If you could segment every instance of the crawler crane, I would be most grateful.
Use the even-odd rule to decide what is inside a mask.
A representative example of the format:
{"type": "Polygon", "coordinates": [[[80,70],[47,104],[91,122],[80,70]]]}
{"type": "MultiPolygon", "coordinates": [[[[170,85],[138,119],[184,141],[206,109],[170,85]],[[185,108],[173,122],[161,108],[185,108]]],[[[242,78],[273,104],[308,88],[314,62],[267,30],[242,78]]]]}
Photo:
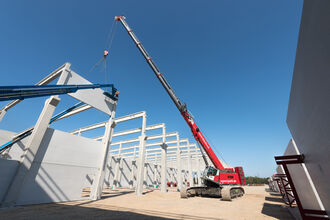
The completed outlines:
{"type": "Polygon", "coordinates": [[[195,187],[190,187],[182,189],[180,193],[182,198],[185,198],[193,196],[197,196],[220,197],[224,200],[230,200],[233,198],[243,196],[244,192],[242,185],[246,185],[242,167],[229,168],[225,168],[216,155],[206,140],[204,136],[194,121],[192,115],[188,110],[186,104],[183,104],[176,95],[164,76],[159,70],[141,43],[126,22],[125,17],[123,16],[116,16],[114,20],[120,21],[142,54],[160,82],[178,109],[191,130],[193,135],[200,147],[202,147],[213,164],[213,166],[208,165],[207,159],[203,156],[206,166],[202,176],[203,186],[195,187]]]}

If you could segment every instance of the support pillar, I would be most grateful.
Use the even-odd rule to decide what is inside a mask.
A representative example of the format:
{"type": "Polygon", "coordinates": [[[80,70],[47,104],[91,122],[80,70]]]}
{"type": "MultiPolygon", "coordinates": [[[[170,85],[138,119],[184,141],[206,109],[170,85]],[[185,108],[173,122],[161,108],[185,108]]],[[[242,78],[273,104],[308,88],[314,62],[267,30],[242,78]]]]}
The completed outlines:
{"type": "Polygon", "coordinates": [[[177,163],[177,190],[180,191],[181,191],[182,187],[182,176],[181,159],[181,153],[180,144],[179,135],[177,135],[177,151],[176,155],[177,163]]]}
{"type": "Polygon", "coordinates": [[[121,158],[117,157],[115,163],[114,175],[114,179],[112,185],[112,189],[116,189],[117,187],[118,178],[119,174],[119,166],[121,158]]]}
{"type": "Polygon", "coordinates": [[[148,178],[148,163],[145,163],[145,167],[144,170],[145,168],[144,173],[144,184],[145,188],[148,187],[148,182],[147,184],[148,178]]]}
{"type": "Polygon", "coordinates": [[[171,175],[170,180],[170,182],[175,182],[175,177],[174,179],[175,171],[175,170],[172,166],[169,171],[170,171],[170,177],[171,175]]]}
{"type": "Polygon", "coordinates": [[[130,178],[130,182],[129,187],[132,188],[133,188],[134,184],[134,176],[135,172],[136,168],[135,170],[136,164],[136,149],[134,146],[134,154],[131,165],[132,166],[131,169],[130,178]]]}
{"type": "Polygon", "coordinates": [[[161,191],[162,193],[166,193],[167,191],[166,174],[167,166],[166,162],[167,152],[167,146],[164,142],[161,146],[162,150],[161,148],[161,191]]]}
{"type": "Polygon", "coordinates": [[[103,157],[100,163],[98,171],[94,179],[93,183],[91,187],[90,199],[92,200],[96,200],[101,198],[101,196],[104,184],[106,166],[108,162],[110,145],[111,145],[112,137],[116,124],[114,120],[115,116],[116,108],[116,104],[115,102],[114,107],[112,113],[108,122],[107,121],[104,137],[102,140],[104,147],[103,153],[103,157]]]}
{"type": "Polygon", "coordinates": [[[146,138],[147,138],[145,134],[146,126],[146,115],[143,116],[142,129],[141,136],[139,137],[140,141],[139,150],[139,156],[137,176],[136,194],[136,195],[141,196],[143,193],[144,172],[145,156],[145,146],[146,138]]]}
{"type": "Polygon", "coordinates": [[[115,186],[120,187],[121,187],[121,184],[120,183],[123,172],[123,168],[124,158],[121,157],[120,159],[119,166],[119,173],[117,181],[117,185],[115,186]]]}
{"type": "Polygon", "coordinates": [[[154,164],[154,168],[153,179],[153,183],[155,189],[157,185],[157,164],[154,164]]]}
{"type": "Polygon", "coordinates": [[[119,149],[118,156],[116,160],[115,170],[114,173],[114,177],[113,184],[112,188],[115,189],[118,187],[119,187],[119,183],[120,169],[122,164],[122,160],[121,155],[122,144],[120,142],[119,147],[119,149]]]}
{"type": "Polygon", "coordinates": [[[10,186],[4,198],[3,206],[13,206],[17,201],[19,197],[21,191],[24,185],[25,180],[36,157],[39,151],[39,148],[49,124],[54,111],[60,100],[58,96],[52,96],[44,102],[45,104],[43,109],[33,130],[28,143],[27,144],[23,154],[16,174],[11,185],[10,186]]]}
{"type": "Polygon", "coordinates": [[[198,184],[198,186],[201,186],[201,180],[202,182],[201,177],[201,168],[200,170],[201,164],[201,157],[198,157],[198,164],[197,162],[198,166],[196,170],[197,170],[198,184]]]}
{"type": "Polygon", "coordinates": [[[193,180],[192,169],[192,164],[191,151],[189,143],[188,145],[188,172],[189,172],[188,176],[190,187],[193,186],[194,186],[193,180]]]}

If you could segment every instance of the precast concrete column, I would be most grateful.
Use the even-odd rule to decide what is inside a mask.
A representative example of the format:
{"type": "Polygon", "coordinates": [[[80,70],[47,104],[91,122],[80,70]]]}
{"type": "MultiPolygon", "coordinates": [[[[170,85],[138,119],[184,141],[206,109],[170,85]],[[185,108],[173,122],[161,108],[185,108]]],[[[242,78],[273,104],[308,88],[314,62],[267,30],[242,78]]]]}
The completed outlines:
{"type": "Polygon", "coordinates": [[[44,107],[39,117],[24,151],[24,152],[15,176],[6,194],[5,194],[2,206],[13,206],[17,201],[19,197],[21,190],[24,185],[25,180],[36,157],[39,151],[39,148],[49,124],[54,111],[60,100],[59,96],[52,96],[45,101],[44,107]]]}
{"type": "Polygon", "coordinates": [[[175,180],[174,176],[175,174],[175,170],[172,166],[169,171],[170,171],[171,180],[169,181],[174,182],[175,180]]]}
{"type": "Polygon", "coordinates": [[[188,164],[189,180],[190,186],[194,186],[192,171],[192,165],[191,150],[189,143],[188,146],[188,164]]]}
{"type": "Polygon", "coordinates": [[[119,166],[121,158],[117,157],[115,160],[115,166],[114,173],[114,177],[112,185],[112,189],[116,189],[117,187],[119,172],[119,166]]]}
{"type": "Polygon", "coordinates": [[[146,188],[147,186],[147,182],[148,168],[148,163],[145,163],[144,172],[144,182],[143,183],[146,188]]]}
{"type": "Polygon", "coordinates": [[[115,189],[118,187],[119,187],[119,179],[120,165],[122,164],[122,160],[121,155],[122,144],[120,142],[119,147],[118,155],[117,157],[115,166],[114,177],[112,188],[115,189]]]}
{"type": "Polygon", "coordinates": [[[180,191],[181,191],[182,187],[182,176],[181,159],[181,154],[180,143],[179,136],[177,133],[177,150],[176,154],[177,164],[177,190],[180,191]]]}
{"type": "Polygon", "coordinates": [[[161,154],[157,155],[156,164],[156,184],[159,185],[160,185],[160,173],[159,171],[160,167],[160,163],[159,159],[160,161],[159,155],[161,154]]]}
{"type": "Polygon", "coordinates": [[[154,164],[154,168],[153,179],[153,184],[155,188],[157,184],[157,164],[154,164]]]}
{"type": "Polygon", "coordinates": [[[167,158],[167,153],[166,136],[166,128],[164,125],[162,128],[162,142],[163,144],[161,146],[161,178],[160,176],[161,184],[161,191],[162,193],[166,193],[167,191],[166,177],[167,163],[166,156],[167,158]]]}
{"type": "Polygon", "coordinates": [[[201,157],[198,157],[197,170],[196,168],[197,172],[198,182],[198,186],[201,186],[201,168],[200,170],[201,164],[201,157]]]}
{"type": "Polygon", "coordinates": [[[142,123],[141,136],[139,137],[140,141],[139,148],[139,158],[138,165],[137,170],[138,168],[137,175],[137,182],[136,189],[135,191],[138,196],[142,195],[143,191],[144,174],[145,162],[145,144],[147,137],[145,134],[146,126],[146,114],[144,114],[142,118],[143,118],[142,123]]]}
{"type": "Polygon", "coordinates": [[[177,183],[178,182],[177,177],[177,172],[178,170],[174,168],[174,182],[177,183]]]}
{"type": "Polygon", "coordinates": [[[121,184],[120,183],[123,172],[123,168],[124,158],[122,157],[120,158],[119,167],[119,173],[117,181],[117,187],[121,187],[121,184]]]}
{"type": "Polygon", "coordinates": [[[115,103],[114,106],[113,110],[109,119],[106,125],[105,133],[102,142],[104,146],[103,153],[103,157],[100,162],[99,168],[92,185],[91,188],[90,200],[96,200],[101,198],[102,191],[103,189],[105,176],[106,166],[108,162],[110,146],[111,145],[112,137],[116,124],[114,120],[115,116],[117,103],[115,103]]]}
{"type": "Polygon", "coordinates": [[[130,182],[129,187],[132,188],[133,188],[134,182],[135,167],[136,165],[136,149],[134,146],[134,153],[131,165],[132,166],[131,169],[130,178],[130,182]]]}
{"type": "Polygon", "coordinates": [[[161,146],[161,191],[162,193],[166,193],[167,191],[166,177],[167,167],[166,159],[167,155],[167,144],[163,143],[161,146]]]}

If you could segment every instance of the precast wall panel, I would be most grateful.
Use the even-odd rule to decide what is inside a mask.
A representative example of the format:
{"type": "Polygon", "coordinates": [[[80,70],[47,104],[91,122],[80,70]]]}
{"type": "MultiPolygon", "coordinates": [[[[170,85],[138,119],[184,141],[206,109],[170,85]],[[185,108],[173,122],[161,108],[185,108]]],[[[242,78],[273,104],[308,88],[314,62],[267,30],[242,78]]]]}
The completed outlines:
{"type": "MultiPolygon", "coordinates": [[[[314,185],[309,177],[308,171],[306,170],[305,165],[301,164],[288,164],[287,166],[294,185],[296,190],[298,194],[302,205],[304,209],[308,209],[319,210],[321,209],[318,199],[318,195],[315,194],[314,189],[314,185]]],[[[291,139],[287,147],[284,156],[290,155],[296,155],[300,154],[293,140],[291,139]]]]}
{"type": "Polygon", "coordinates": [[[305,154],[305,163],[308,170],[326,210],[330,215],[330,111],[330,29],[330,1],[326,0],[305,0],[303,10],[293,77],[287,119],[287,124],[301,154],[305,154]]]}
{"type": "Polygon", "coordinates": [[[98,163],[102,157],[102,151],[103,147],[102,143],[86,138],[72,135],[68,133],[48,128],[42,141],[39,150],[31,167],[19,198],[17,204],[21,205],[26,204],[32,204],[54,202],[69,201],[83,199],[90,199],[87,197],[85,198],[81,196],[83,188],[91,186],[94,177],[98,169],[98,163]]]}
{"type": "MultiPolygon", "coordinates": [[[[23,139],[24,140],[19,141],[10,147],[9,152],[9,153],[5,155],[6,159],[10,159],[20,161],[22,156],[24,152],[24,149],[30,137],[30,136],[27,137],[23,139]]],[[[2,145],[6,143],[11,140],[17,133],[9,131],[4,130],[0,130],[0,145],[2,145]]]]}
{"type": "Polygon", "coordinates": [[[2,159],[0,158],[0,200],[0,204],[2,200],[3,200],[8,188],[12,181],[16,173],[17,169],[19,165],[19,161],[13,160],[2,159]]]}
{"type": "MultiPolygon", "coordinates": [[[[16,202],[17,205],[37,204],[44,203],[69,201],[76,200],[89,199],[89,196],[83,197],[82,192],[85,187],[90,187],[98,169],[97,164],[102,159],[102,151],[103,147],[102,143],[86,138],[72,135],[68,133],[48,128],[43,138],[38,151],[24,181],[16,202]]],[[[12,179],[12,173],[10,172],[0,177],[5,178],[12,179]]],[[[10,154],[16,152],[14,147],[20,147],[13,145],[14,148],[10,150],[10,154]]],[[[12,160],[4,161],[8,165],[12,160]]],[[[5,191],[0,186],[1,194],[5,191]]],[[[13,164],[11,170],[15,170],[13,164]]]]}

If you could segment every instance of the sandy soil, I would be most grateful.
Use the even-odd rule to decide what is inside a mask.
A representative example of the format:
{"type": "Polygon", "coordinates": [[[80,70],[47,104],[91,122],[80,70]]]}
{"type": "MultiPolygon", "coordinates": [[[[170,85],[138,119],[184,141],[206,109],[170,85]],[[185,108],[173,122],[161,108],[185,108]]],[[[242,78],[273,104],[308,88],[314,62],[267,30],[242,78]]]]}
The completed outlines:
{"type": "Polygon", "coordinates": [[[94,201],[80,201],[26,206],[0,210],[0,219],[13,219],[17,220],[22,219],[191,219],[195,220],[214,219],[293,219],[286,208],[281,198],[278,194],[268,192],[267,188],[258,186],[245,187],[246,194],[242,197],[229,202],[221,201],[215,198],[205,198],[197,197],[186,199],[180,199],[180,195],[171,188],[167,194],[163,194],[159,191],[147,190],[144,195],[139,197],[135,196],[134,191],[126,189],[114,190],[109,190],[105,191],[102,200],[94,201]]]}

